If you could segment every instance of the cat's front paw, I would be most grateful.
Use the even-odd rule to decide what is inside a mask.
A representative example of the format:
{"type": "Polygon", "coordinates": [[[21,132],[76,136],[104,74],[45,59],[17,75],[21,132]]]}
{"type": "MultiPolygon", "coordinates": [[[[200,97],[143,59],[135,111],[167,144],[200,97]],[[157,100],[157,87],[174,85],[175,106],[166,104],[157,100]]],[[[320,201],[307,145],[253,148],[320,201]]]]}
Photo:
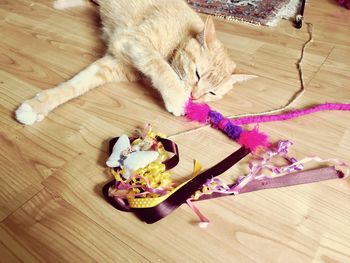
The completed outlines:
{"type": "Polygon", "coordinates": [[[185,108],[187,101],[187,99],[173,97],[167,101],[165,101],[166,110],[176,116],[183,116],[185,113],[185,108]]]}
{"type": "Polygon", "coordinates": [[[48,113],[50,108],[50,103],[49,96],[44,92],[40,92],[34,97],[33,98],[22,103],[20,107],[16,110],[16,119],[23,124],[27,125],[31,125],[37,122],[39,122],[43,120],[48,113]]]}
{"type": "Polygon", "coordinates": [[[36,112],[31,105],[26,102],[24,102],[16,111],[16,119],[21,123],[27,125],[31,125],[44,119],[45,115],[36,112]]]}

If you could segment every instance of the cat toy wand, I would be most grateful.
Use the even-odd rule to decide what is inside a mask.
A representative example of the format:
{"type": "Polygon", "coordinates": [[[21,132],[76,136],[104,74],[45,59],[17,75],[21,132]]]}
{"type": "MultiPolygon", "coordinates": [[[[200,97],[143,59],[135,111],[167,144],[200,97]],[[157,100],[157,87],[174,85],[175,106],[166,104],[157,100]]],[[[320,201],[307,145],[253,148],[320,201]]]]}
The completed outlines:
{"type": "Polygon", "coordinates": [[[295,20],[295,27],[299,29],[302,28],[303,23],[304,15],[305,4],[306,0],[302,0],[301,8],[300,9],[299,14],[296,15],[295,20]]]}

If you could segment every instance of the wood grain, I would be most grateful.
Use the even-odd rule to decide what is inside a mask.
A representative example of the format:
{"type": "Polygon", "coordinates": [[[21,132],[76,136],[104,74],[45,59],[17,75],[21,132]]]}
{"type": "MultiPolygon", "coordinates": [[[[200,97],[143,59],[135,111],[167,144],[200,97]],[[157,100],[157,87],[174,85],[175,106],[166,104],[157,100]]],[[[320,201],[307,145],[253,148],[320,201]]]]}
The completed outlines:
{"type": "MultiPolygon", "coordinates": [[[[58,84],[69,78],[102,55],[105,48],[99,37],[99,17],[93,6],[64,11],[53,10],[52,1],[42,0],[36,1],[24,0],[10,1],[0,0],[0,175],[0,262],[72,262],[78,260],[112,262],[350,262],[350,245],[349,179],[264,191],[200,202],[197,207],[212,221],[207,230],[196,226],[197,219],[185,204],[168,217],[153,225],[146,225],[131,214],[116,211],[102,197],[101,188],[111,177],[104,165],[107,155],[108,140],[123,133],[130,133],[138,126],[150,121],[155,129],[170,135],[199,126],[166,113],[158,93],[142,84],[119,83],[103,86],[54,110],[44,121],[33,126],[24,127],[14,120],[14,112],[23,100],[30,98],[39,91],[58,84]]],[[[289,21],[283,21],[275,28],[252,26],[216,20],[218,35],[241,70],[258,75],[257,79],[238,85],[221,101],[212,103],[212,107],[227,115],[264,111],[284,105],[299,87],[296,64],[302,45],[309,37],[305,26],[300,30],[294,29],[289,21]]],[[[307,47],[304,63],[306,93],[292,107],[299,108],[326,102],[350,103],[350,12],[330,0],[319,1],[309,0],[306,7],[305,20],[314,24],[314,41],[307,47]]],[[[292,139],[294,143],[292,154],[299,158],[311,155],[318,155],[324,158],[339,158],[350,163],[350,120],[348,112],[323,112],[290,121],[263,124],[259,127],[274,139],[292,139]]],[[[181,161],[174,171],[174,178],[185,179],[191,172],[194,158],[199,160],[206,169],[239,147],[219,132],[209,127],[191,134],[174,138],[180,149],[181,161]]],[[[223,175],[229,181],[246,171],[244,161],[223,175]]]]}
{"type": "MultiPolygon", "coordinates": [[[[44,261],[48,259],[57,262],[70,262],[78,259],[84,262],[92,262],[96,261],[107,262],[113,262],[117,261],[126,262],[148,262],[145,258],[133,250],[126,244],[87,217],[74,207],[72,207],[60,197],[50,194],[46,189],[39,193],[13,214],[1,223],[1,227],[2,231],[10,232],[21,245],[37,261],[44,261]]],[[[5,235],[3,243],[8,245],[9,241],[5,235]]],[[[18,251],[12,251],[14,255],[18,251]]]]}

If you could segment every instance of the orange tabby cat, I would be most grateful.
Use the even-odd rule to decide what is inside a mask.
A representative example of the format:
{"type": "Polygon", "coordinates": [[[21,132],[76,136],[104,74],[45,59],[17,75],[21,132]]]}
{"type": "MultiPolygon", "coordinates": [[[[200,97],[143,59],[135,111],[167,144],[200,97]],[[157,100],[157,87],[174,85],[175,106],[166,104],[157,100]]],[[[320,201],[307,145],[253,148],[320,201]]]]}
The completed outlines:
{"type": "MultiPolygon", "coordinates": [[[[163,99],[167,110],[177,116],[184,114],[184,106],[190,97],[196,100],[210,101],[219,99],[232,88],[234,83],[250,79],[253,75],[234,74],[236,65],[227,56],[223,45],[216,37],[214,23],[209,17],[204,25],[200,17],[182,0],[94,0],[99,6],[103,28],[104,38],[108,46],[105,56],[93,63],[70,80],[50,89],[44,90],[31,99],[24,102],[16,111],[17,120],[24,124],[29,125],[42,120],[50,111],[67,101],[81,95],[94,88],[109,82],[136,81],[145,76],[150,79],[153,87],[159,91],[163,99]]],[[[58,0],[54,2],[56,8],[62,9],[75,6],[84,5],[84,0],[58,0]]]]}

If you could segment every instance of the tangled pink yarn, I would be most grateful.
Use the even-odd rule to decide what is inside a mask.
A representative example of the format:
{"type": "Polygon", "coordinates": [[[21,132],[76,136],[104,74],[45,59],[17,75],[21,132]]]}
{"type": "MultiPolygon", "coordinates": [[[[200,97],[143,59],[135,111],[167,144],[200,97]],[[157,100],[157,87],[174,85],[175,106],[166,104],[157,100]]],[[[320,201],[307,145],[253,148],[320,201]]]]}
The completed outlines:
{"type": "Polygon", "coordinates": [[[350,9],[350,0],[338,0],[338,3],[343,6],[347,8],[348,9],[350,9]]]}

